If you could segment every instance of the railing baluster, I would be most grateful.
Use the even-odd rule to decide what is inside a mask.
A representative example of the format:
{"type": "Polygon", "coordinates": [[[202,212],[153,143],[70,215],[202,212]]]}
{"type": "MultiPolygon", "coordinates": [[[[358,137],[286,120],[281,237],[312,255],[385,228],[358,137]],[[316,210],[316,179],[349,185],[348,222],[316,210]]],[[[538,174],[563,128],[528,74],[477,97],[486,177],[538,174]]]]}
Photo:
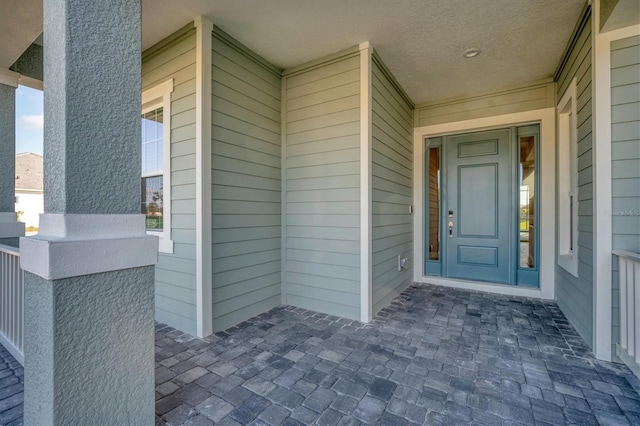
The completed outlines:
{"type": "Polygon", "coordinates": [[[626,265],[626,259],[620,256],[618,259],[619,269],[619,274],[620,316],[620,346],[626,350],[628,349],[627,328],[627,323],[626,319],[627,317],[628,301],[626,296],[627,294],[626,265]]]}
{"type": "Polygon", "coordinates": [[[19,249],[0,244],[0,343],[4,344],[19,362],[23,363],[24,328],[23,324],[24,306],[24,274],[20,267],[20,254],[19,249]]]}
{"type": "Polygon", "coordinates": [[[636,345],[635,352],[635,362],[640,365],[640,312],[636,312],[640,305],[640,262],[628,262],[627,280],[630,282],[627,284],[634,287],[636,296],[634,308],[636,333],[635,338],[636,345]]]}
{"type": "Polygon", "coordinates": [[[635,299],[635,289],[632,282],[629,279],[630,262],[626,261],[625,264],[626,268],[627,296],[627,302],[628,306],[627,311],[627,320],[626,318],[628,329],[628,344],[627,348],[629,355],[633,357],[635,354],[635,347],[636,349],[635,338],[636,333],[635,330],[635,299]]]}
{"type": "Polygon", "coordinates": [[[620,306],[620,342],[617,346],[616,353],[619,358],[640,378],[640,254],[621,250],[614,250],[612,254],[618,257],[620,306]]]}

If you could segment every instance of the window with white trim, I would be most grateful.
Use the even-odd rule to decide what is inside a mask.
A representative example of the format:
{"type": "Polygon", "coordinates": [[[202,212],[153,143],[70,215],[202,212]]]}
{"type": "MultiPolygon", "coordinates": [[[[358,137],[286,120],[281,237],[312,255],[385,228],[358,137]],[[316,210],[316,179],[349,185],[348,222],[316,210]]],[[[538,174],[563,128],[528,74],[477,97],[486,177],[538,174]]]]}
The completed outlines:
{"type": "Polygon", "coordinates": [[[574,78],[557,106],[558,122],[558,264],[574,276],[578,277],[578,218],[577,163],[577,112],[576,79],[574,78]]]}
{"type": "Polygon", "coordinates": [[[141,121],[142,127],[141,186],[141,212],[145,215],[147,233],[156,235],[160,238],[159,245],[159,252],[173,253],[173,242],[171,238],[171,221],[170,140],[171,96],[173,89],[173,80],[171,79],[142,93],[142,110],[141,121]]]}

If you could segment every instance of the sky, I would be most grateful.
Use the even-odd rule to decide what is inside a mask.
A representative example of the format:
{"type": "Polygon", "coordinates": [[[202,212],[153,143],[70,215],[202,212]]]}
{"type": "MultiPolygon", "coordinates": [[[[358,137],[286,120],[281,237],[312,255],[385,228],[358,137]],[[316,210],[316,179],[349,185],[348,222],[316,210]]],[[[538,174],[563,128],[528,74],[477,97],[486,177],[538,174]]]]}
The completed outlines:
{"type": "Polygon", "coordinates": [[[30,152],[42,155],[43,149],[43,92],[23,86],[19,86],[16,91],[16,154],[26,152],[30,152]]]}

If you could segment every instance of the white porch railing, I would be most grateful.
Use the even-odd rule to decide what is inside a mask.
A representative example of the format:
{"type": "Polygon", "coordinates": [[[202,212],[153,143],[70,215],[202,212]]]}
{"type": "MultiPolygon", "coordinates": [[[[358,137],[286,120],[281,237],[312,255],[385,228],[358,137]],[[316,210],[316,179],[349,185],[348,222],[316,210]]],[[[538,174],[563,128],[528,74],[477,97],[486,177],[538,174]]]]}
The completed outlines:
{"type": "Polygon", "coordinates": [[[613,254],[618,257],[619,267],[620,321],[620,342],[616,347],[617,356],[633,371],[636,376],[640,377],[640,254],[630,252],[621,250],[613,250],[613,254]]]}
{"type": "Polygon", "coordinates": [[[23,318],[24,286],[24,273],[20,266],[20,252],[18,248],[8,246],[0,244],[0,343],[22,364],[24,364],[23,348],[24,338],[23,318]]]}

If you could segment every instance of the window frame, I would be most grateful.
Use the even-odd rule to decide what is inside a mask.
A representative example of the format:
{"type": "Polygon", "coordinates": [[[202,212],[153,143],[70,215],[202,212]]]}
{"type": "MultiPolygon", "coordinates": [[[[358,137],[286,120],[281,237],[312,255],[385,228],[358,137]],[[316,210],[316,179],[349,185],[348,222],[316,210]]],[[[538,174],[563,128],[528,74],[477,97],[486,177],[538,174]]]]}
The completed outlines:
{"type": "Polygon", "coordinates": [[[558,239],[558,265],[574,276],[578,278],[578,198],[577,175],[577,90],[576,79],[574,77],[557,106],[558,138],[558,161],[557,165],[558,181],[558,223],[557,227],[558,239]]]}
{"type": "MultiPolygon", "coordinates": [[[[163,114],[162,171],[161,175],[163,179],[163,231],[146,231],[148,235],[155,235],[159,237],[159,252],[172,254],[174,250],[174,243],[172,239],[171,216],[171,124],[171,94],[174,89],[174,85],[173,78],[142,92],[141,102],[142,101],[140,118],[144,114],[148,112],[159,108],[163,108],[163,114]]],[[[142,173],[142,168],[139,178],[148,177],[142,173]]],[[[140,140],[140,145],[142,148],[142,140],[140,140]]],[[[153,174],[153,176],[158,176],[158,174],[153,174]]]]}

